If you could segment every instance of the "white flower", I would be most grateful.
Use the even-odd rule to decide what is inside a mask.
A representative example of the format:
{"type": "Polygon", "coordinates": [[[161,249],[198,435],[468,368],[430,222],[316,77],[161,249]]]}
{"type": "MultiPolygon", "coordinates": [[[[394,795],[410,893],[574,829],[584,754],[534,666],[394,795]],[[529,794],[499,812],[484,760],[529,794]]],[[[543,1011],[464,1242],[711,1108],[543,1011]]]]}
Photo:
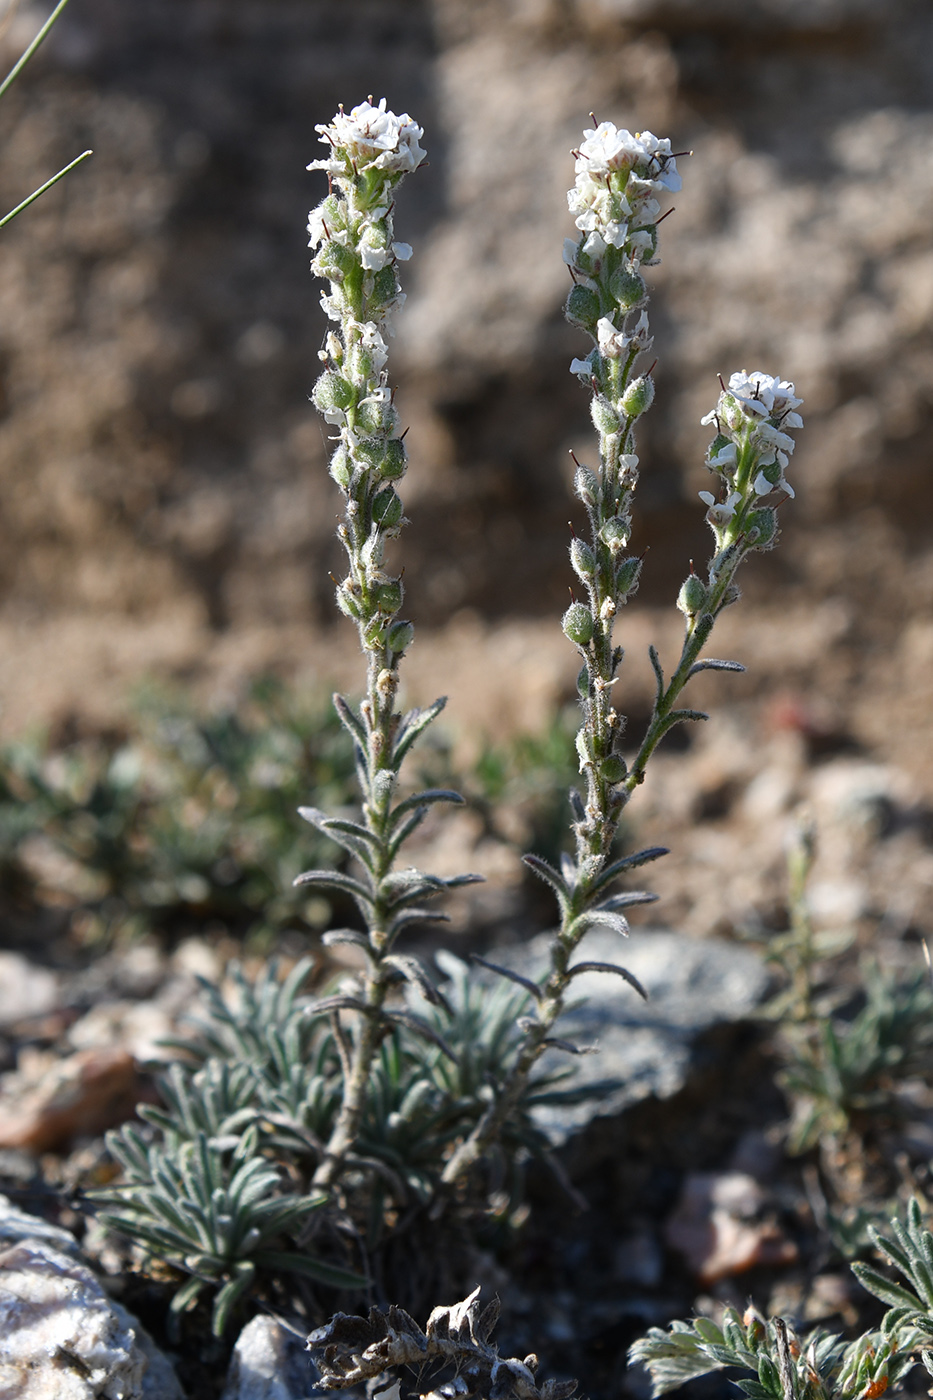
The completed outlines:
{"type": "Polygon", "coordinates": [[[343,308],[341,303],[335,298],[322,293],[320,299],[320,305],[330,319],[340,323],[343,315],[343,308]]]}
{"type": "Polygon", "coordinates": [[[600,354],[607,358],[616,359],[623,357],[629,348],[630,338],[616,328],[611,320],[607,317],[601,317],[597,323],[597,341],[600,354]]]}
{"type": "Polygon", "coordinates": [[[570,373],[578,375],[584,375],[591,378],[593,372],[592,365],[589,358],[584,359],[576,358],[572,361],[570,368],[570,373]]]}
{"type": "MultiPolygon", "coordinates": [[[[750,375],[743,370],[732,375],[729,381],[729,393],[751,412],[761,417],[776,415],[797,408],[803,400],[795,397],[795,385],[759,371],[753,371],[750,375]]],[[[803,426],[801,421],[787,426],[803,426]]]]}
{"type": "Polygon", "coordinates": [[[316,248],[327,237],[327,233],[321,205],[309,212],[308,223],[309,247],[316,248]]]}
{"type": "Polygon", "coordinates": [[[377,388],[368,396],[359,401],[360,405],[371,403],[381,406],[387,405],[391,399],[391,390],[386,386],[382,386],[377,388]]]}
{"type": "Polygon", "coordinates": [[[379,372],[386,364],[388,351],[386,344],[378,326],[375,322],[350,322],[348,329],[359,336],[359,343],[362,349],[371,357],[374,371],[379,372]]]}
{"type": "Polygon", "coordinates": [[[592,231],[584,242],[582,251],[588,257],[595,260],[600,259],[605,253],[607,244],[605,240],[601,235],[599,231],[592,231]]]}
{"type": "Polygon", "coordinates": [[[406,113],[400,117],[388,110],[384,97],[376,108],[368,101],[353,108],[349,115],[341,109],[329,124],[318,124],[315,129],[321,134],[321,140],[332,147],[332,154],[329,158],[311,162],[307,168],[311,170],[320,169],[335,175],[344,175],[344,159],[348,160],[358,170],[366,166],[395,174],[405,174],[415,170],[424,158],[425,153],[418,143],[424,132],[406,113]]]}
{"type": "Polygon", "coordinates": [[[393,242],[392,247],[393,253],[397,261],[408,261],[412,256],[412,246],[404,242],[393,242]]]}
{"type": "Polygon", "coordinates": [[[650,349],[653,343],[653,338],[649,333],[649,324],[647,312],[643,310],[640,315],[631,336],[632,343],[637,345],[642,352],[650,349]]]}
{"type": "Polygon", "coordinates": [[[789,455],[793,453],[796,441],[785,433],[781,431],[770,422],[765,422],[760,424],[756,430],[756,440],[769,447],[779,448],[789,455]]]}
{"type": "Polygon", "coordinates": [[[566,237],[563,242],[562,258],[565,264],[572,266],[576,263],[577,250],[578,246],[576,241],[566,237]]]}
{"type": "Polygon", "coordinates": [[[736,466],[737,457],[737,448],[735,444],[731,442],[721,448],[715,455],[708,458],[708,464],[713,468],[718,470],[736,466]]]}
{"type": "Polygon", "coordinates": [[[770,483],[762,470],[756,477],[753,486],[754,491],[757,497],[763,497],[769,494],[774,488],[771,482],[770,483]]]}
{"type": "Polygon", "coordinates": [[[359,246],[360,259],[364,268],[368,271],[381,271],[388,259],[387,249],[384,245],[380,246],[376,241],[368,240],[364,237],[359,246]]]}

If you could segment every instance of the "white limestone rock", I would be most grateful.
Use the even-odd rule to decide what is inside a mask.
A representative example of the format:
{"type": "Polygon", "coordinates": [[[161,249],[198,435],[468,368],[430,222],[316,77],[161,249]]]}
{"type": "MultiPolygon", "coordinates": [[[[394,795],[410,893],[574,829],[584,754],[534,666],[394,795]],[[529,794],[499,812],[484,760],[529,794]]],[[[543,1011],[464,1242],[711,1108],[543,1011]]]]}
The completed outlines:
{"type": "Polygon", "coordinates": [[[34,1235],[8,1244],[0,1253],[0,1400],[185,1400],[172,1367],[130,1313],[110,1300],[89,1268],[48,1241],[60,1232],[40,1221],[11,1209],[4,1221],[8,1240],[18,1228],[34,1226],[34,1235]]]}
{"type": "Polygon", "coordinates": [[[305,1400],[315,1392],[314,1373],[303,1339],[287,1331],[273,1318],[261,1315],[252,1319],[241,1332],[235,1347],[221,1400],[305,1400]]]}

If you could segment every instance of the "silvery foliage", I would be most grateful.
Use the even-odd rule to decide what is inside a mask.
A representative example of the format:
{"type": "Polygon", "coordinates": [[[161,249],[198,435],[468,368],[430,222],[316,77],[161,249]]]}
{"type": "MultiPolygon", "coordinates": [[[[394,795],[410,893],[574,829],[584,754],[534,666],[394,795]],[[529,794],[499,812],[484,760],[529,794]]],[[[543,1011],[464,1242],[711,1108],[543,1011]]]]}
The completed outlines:
{"type": "Polygon", "coordinates": [[[569,1400],[576,1390],[576,1381],[537,1381],[538,1357],[502,1359],[490,1339],[498,1319],[499,1305],[496,1299],[480,1310],[478,1287],[458,1305],[434,1308],[423,1331],[402,1308],[372,1309],[367,1317],[353,1317],[341,1313],[309,1336],[308,1346],[320,1371],[320,1386],[326,1390],[341,1390],[366,1383],[405,1383],[406,1392],[420,1393],[424,1400],[569,1400]]]}
{"type": "Polygon", "coordinates": [[[742,1317],[732,1307],[725,1308],[721,1326],[706,1317],[673,1323],[669,1331],[653,1328],[630,1348],[630,1361],[643,1364],[651,1375],[653,1397],[662,1396],[692,1378],[729,1367],[747,1373],[737,1384],[751,1400],[876,1400],[891,1387],[897,1388],[919,1362],[933,1376],[933,1262],[933,1237],[924,1226],[920,1204],[914,1198],[908,1209],[906,1224],[891,1220],[893,1239],[872,1228],[869,1233],[881,1257],[902,1276],[893,1281],[872,1264],[856,1263],[851,1268],[865,1288],[889,1307],[879,1329],[866,1332],[850,1341],[819,1328],[799,1338],[781,1317],[767,1321],[751,1306],[742,1317]]]}
{"type": "MultiPolygon", "coordinates": [[[[357,1290],[367,1285],[357,1258],[308,1244],[307,1227],[328,1198],[322,1191],[284,1192],[285,1181],[308,1188],[324,1155],[342,1104],[343,1074],[326,998],[315,998],[305,990],[313,960],[303,959],[283,978],[273,961],[254,982],[232,964],[227,992],[203,980],[204,1012],[191,1018],[191,1032],[164,1044],[176,1055],[157,1081],[162,1105],[139,1105],[143,1126],[128,1125],[107,1135],[108,1148],[123,1172],[118,1185],[90,1193],[105,1224],[139,1246],[147,1260],[159,1260],[190,1279],[176,1294],[172,1306],[177,1311],[192,1307],[205,1290],[212,1290],[214,1329],[223,1332],[246,1292],[265,1274],[294,1271],[328,1287],[357,1290]]],[[[398,1013],[413,1016],[411,1026],[400,1020],[380,1044],[370,1069],[364,1109],[351,1152],[345,1155],[343,1191],[350,1207],[369,1218],[368,1244],[380,1244],[384,1213],[429,1203],[437,1196],[444,1160],[485,1112],[497,1080],[521,1039],[520,1019],[530,1003],[527,992],[506,982],[477,978],[461,960],[444,953],[437,955],[445,979],[433,1005],[414,993],[398,1013]]],[[[529,1116],[535,1104],[561,1098],[560,1075],[542,1073],[533,1080],[526,1101],[502,1134],[502,1150],[512,1161],[547,1146],[529,1116]]]]}

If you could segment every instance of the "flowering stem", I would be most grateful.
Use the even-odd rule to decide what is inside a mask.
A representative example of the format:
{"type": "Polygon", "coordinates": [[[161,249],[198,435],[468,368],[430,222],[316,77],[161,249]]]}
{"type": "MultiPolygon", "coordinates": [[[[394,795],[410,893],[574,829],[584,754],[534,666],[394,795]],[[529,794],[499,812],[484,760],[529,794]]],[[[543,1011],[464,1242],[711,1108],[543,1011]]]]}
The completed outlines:
{"type": "Polygon", "coordinates": [[[400,930],[415,918],[430,916],[417,902],[470,877],[448,880],[394,868],[399,849],[435,801],[462,801],[456,792],[432,791],[393,804],[403,760],[413,741],[444,704],[403,716],[396,710],[400,660],[413,641],[414,627],[399,616],[404,598],[403,582],[383,569],[384,546],[406,524],[395,486],[406,470],[406,454],[386,374],[388,321],[402,301],[396,267],[412,250],[393,239],[394,188],[425,156],[418,143],[423,131],[408,117],[387,112],[384,99],[378,108],[367,102],[318,129],[332,153],[308,168],[327,170],[332,192],[309,217],[311,244],[317,251],[311,268],[331,285],[321,304],[338,329],[328,334],[320,357],[325,368],[314,389],[314,402],[338,432],[329,470],[345,497],[345,514],[337,532],[347,554],[347,574],[337,586],[337,606],[355,622],[367,663],[367,690],[357,713],[342,697],[334,697],[339,715],[354,741],[363,802],[362,823],[332,819],[315,809],[301,808],[302,815],[338,842],[363,866],[362,880],[330,871],[306,871],[296,883],[351,892],[366,923],[366,939],[359,939],[368,966],[359,991],[326,998],[317,1006],[320,1012],[353,1014],[353,1034],[339,1040],[344,1077],[342,1103],[313,1180],[319,1189],[334,1186],[359,1133],[375,1054],[399,1018],[385,1007],[389,988],[403,976],[424,987],[414,959],[398,960],[392,950],[400,930]]]}
{"type": "MultiPolygon", "coordinates": [[[[561,918],[550,948],[550,964],[516,1059],[480,1122],[448,1162],[443,1179],[450,1184],[477,1163],[523,1100],[537,1061],[548,1047],[569,1048],[550,1036],[574,974],[592,965],[572,966],[570,957],[594,924],[628,933],[623,908],[654,899],[645,892],[608,893],[617,876],[664,853],[659,847],[613,862],[610,858],[622,811],[645,776],[646,766],[662,738],[676,723],[707,717],[699,711],[674,708],[689,679],[702,669],[743,670],[737,663],[699,659],[720,611],[739,596],[733,580],[743,558],[750,550],[770,547],[776,535],[775,511],[761,501],[779,486],[792,495],[782,475],[794,443],[784,430],[801,425],[793,386],[764,375],[733,375],[713,415],[719,430],[706,460],[728,491],[724,503],[703,492],[717,546],[705,584],[691,571],[677,599],[687,623],[679,664],[667,684],[655,648],[650,653],[657,680],[656,698],[646,734],[630,766],[622,754],[623,721],[610,699],[623,651],[612,642],[615,616],[637,587],[642,560],[625,555],[631,532],[631,505],[639,473],[633,426],[654,400],[651,375],[636,376],[636,360],[651,347],[640,266],[655,260],[659,206],[653,193],[681,188],[669,144],[646,132],[634,137],[605,123],[589,133],[577,155],[576,183],[568,198],[582,238],[564,246],[575,284],[567,301],[567,318],[593,336],[595,349],[570,367],[592,390],[591,413],[600,440],[598,472],[577,463],[574,492],[585,503],[590,525],[590,541],[572,540],[570,561],[587,597],[567,608],[562,625],[583,663],[577,680],[583,719],[576,741],[587,796],[572,792],[576,857],[563,856],[559,872],[535,856],[525,860],[556,892],[561,918]]],[[[620,974],[643,991],[624,968],[600,966],[620,974]]]]}

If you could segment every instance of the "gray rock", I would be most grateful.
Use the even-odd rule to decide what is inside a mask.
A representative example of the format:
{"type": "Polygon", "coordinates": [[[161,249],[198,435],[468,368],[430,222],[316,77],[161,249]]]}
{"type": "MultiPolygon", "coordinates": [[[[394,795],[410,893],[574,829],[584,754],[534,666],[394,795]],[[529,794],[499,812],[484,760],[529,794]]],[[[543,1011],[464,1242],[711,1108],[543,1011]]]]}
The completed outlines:
{"type": "Polygon", "coordinates": [[[40,1241],[32,1240],[15,1244],[0,1253],[0,1395],[27,1400],[142,1400],[146,1360],[133,1331],[118,1315],[89,1268],[40,1241]]]}
{"type": "Polygon", "coordinates": [[[54,972],[31,963],[25,958],[14,952],[0,951],[0,1029],[4,1029],[31,1018],[47,1014],[59,1004],[59,981],[54,972]]]}
{"type": "Polygon", "coordinates": [[[142,1400],[185,1400],[185,1396],[171,1361],[158,1347],[153,1339],[134,1315],[120,1305],[112,1302],[113,1310],[119,1322],[135,1335],[136,1345],[146,1360],[146,1366],[142,1376],[142,1400]]]}
{"type": "Polygon", "coordinates": [[[80,1247],[71,1233],[18,1209],[5,1197],[0,1195],[0,1400],[115,1400],[185,1400],[171,1362],[159,1350],[135,1317],[107,1296],[94,1274],[81,1259],[80,1247]]]}
{"type": "MultiPolygon", "coordinates": [[[[597,1117],[612,1117],[647,1097],[669,1098],[687,1084],[699,1036],[717,1024],[739,1021],[750,1014],[764,993],[769,974],[755,951],[716,939],[698,940],[668,931],[636,932],[626,941],[607,931],[593,930],[573,962],[598,961],[623,966],[636,977],[649,995],[646,1002],[621,979],[609,974],[583,973],[572,984],[574,1006],[555,1027],[557,1035],[579,1047],[596,1046],[599,1053],[572,1058],[577,1072],[575,1087],[607,1085],[599,1095],[576,1104],[541,1106],[535,1110],[535,1119],[555,1145],[560,1145],[597,1117]]],[[[548,938],[544,935],[525,948],[501,950],[490,958],[535,977],[546,965],[548,938]]],[[[554,1050],[542,1061],[546,1068],[567,1067],[568,1054],[554,1050]]]]}
{"type": "Polygon", "coordinates": [[[221,1400],[305,1400],[314,1393],[314,1374],[304,1339],[287,1330],[271,1317],[258,1315],[245,1326],[236,1343],[221,1400]]]}
{"type": "Polygon", "coordinates": [[[21,1210],[4,1195],[0,1195],[0,1250],[4,1250],[16,1244],[26,1241],[43,1243],[78,1260],[82,1257],[80,1247],[74,1236],[67,1230],[21,1210]]]}

